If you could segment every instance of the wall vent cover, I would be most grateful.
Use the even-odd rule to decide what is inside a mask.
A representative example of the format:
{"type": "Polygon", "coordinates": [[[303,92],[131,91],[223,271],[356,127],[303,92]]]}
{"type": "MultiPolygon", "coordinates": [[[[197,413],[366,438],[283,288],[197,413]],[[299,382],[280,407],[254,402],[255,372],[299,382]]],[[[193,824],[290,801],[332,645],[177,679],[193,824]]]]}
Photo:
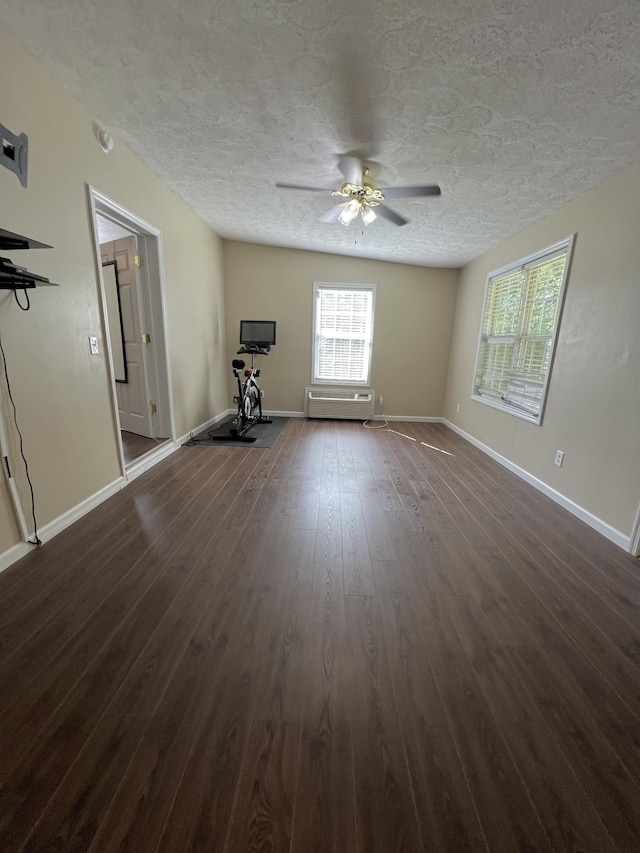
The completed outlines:
{"type": "Polygon", "coordinates": [[[375,395],[374,390],[350,389],[346,388],[334,389],[327,389],[305,388],[305,415],[310,418],[323,418],[365,420],[370,419],[373,415],[375,395]]]}

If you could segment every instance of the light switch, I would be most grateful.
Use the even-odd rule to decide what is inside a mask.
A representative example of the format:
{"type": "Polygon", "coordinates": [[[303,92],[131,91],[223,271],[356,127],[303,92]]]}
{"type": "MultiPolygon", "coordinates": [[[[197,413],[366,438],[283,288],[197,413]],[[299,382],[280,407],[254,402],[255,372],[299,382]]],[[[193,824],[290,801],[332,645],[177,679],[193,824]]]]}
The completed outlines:
{"type": "Polygon", "coordinates": [[[90,347],[90,351],[92,355],[98,355],[99,353],[98,342],[98,338],[94,336],[90,336],[89,339],[90,347]]]}

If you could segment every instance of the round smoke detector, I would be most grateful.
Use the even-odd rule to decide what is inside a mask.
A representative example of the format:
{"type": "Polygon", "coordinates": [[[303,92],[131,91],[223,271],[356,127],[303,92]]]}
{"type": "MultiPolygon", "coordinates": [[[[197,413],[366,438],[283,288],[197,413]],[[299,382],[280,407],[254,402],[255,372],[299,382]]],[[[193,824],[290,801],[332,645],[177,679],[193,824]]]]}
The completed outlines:
{"type": "Polygon", "coordinates": [[[98,128],[96,134],[99,144],[104,153],[109,153],[113,149],[114,145],[114,141],[109,132],[103,129],[98,128]]]}

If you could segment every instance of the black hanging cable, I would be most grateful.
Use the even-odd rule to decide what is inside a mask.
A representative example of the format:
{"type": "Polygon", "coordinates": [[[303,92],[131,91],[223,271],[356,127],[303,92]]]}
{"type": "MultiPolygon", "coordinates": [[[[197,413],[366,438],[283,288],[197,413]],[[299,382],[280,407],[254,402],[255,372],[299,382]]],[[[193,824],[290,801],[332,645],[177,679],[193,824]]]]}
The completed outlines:
{"type": "Polygon", "coordinates": [[[36,515],[35,510],[35,498],[33,486],[30,477],[28,465],[23,448],[23,438],[18,425],[17,416],[17,412],[10,385],[8,373],[5,353],[0,335],[0,352],[2,357],[4,373],[8,394],[13,410],[13,416],[16,430],[18,434],[20,451],[24,464],[31,497],[31,508],[34,527],[34,538],[29,540],[29,543],[39,547],[42,543],[38,536],[36,515]]]}
{"type": "Polygon", "coordinates": [[[23,290],[26,300],[26,306],[22,305],[18,297],[17,289],[14,289],[14,294],[15,300],[20,309],[24,311],[28,311],[30,307],[30,301],[28,293],[25,287],[23,290]]]}

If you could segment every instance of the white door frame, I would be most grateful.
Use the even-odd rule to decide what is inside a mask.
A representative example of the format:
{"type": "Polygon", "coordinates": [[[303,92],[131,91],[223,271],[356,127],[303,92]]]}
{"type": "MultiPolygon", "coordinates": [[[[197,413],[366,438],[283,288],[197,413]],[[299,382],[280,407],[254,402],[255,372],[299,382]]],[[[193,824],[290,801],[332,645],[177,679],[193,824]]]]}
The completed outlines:
{"type": "Polygon", "coordinates": [[[634,523],[630,539],[630,552],[633,556],[640,557],[640,506],[639,506],[634,523]]]}
{"type": "Polygon", "coordinates": [[[154,419],[154,429],[157,436],[175,441],[175,423],[171,382],[171,373],[168,337],[162,234],[158,229],[91,186],[87,184],[93,229],[97,276],[100,286],[104,346],[107,357],[113,414],[123,474],[126,470],[119,424],[115,377],[108,331],[108,319],[101,270],[101,256],[96,216],[100,215],[115,222],[137,236],[138,249],[144,260],[144,264],[140,269],[140,279],[145,313],[153,346],[148,358],[150,391],[157,410],[154,419]]]}

